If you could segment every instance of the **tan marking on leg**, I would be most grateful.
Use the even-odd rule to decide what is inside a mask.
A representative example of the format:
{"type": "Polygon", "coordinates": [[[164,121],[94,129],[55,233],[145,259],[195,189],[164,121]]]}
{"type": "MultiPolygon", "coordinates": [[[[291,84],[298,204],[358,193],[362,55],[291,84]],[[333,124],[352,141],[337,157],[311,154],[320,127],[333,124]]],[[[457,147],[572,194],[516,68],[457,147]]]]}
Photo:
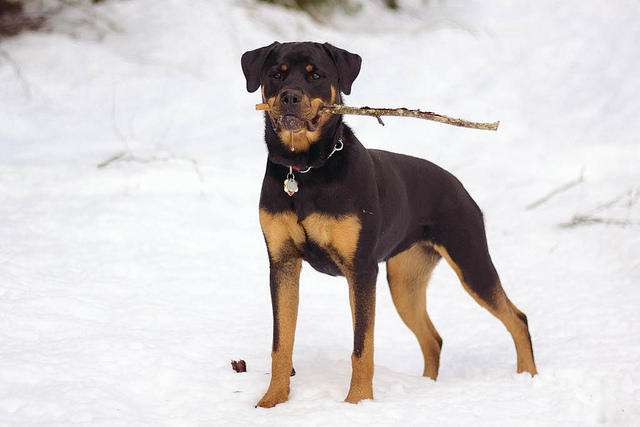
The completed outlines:
{"type": "Polygon", "coordinates": [[[277,322],[278,336],[278,346],[271,354],[272,362],[271,378],[269,388],[257,405],[261,407],[272,407],[287,400],[290,392],[290,378],[293,367],[292,356],[297,318],[299,295],[299,279],[302,261],[301,257],[287,262],[278,271],[277,316],[273,322],[277,322]]]}
{"type": "Polygon", "coordinates": [[[272,368],[270,385],[263,398],[259,401],[258,406],[265,407],[271,407],[288,399],[289,392],[290,376],[292,369],[292,355],[297,317],[299,294],[299,282],[302,260],[299,250],[305,239],[304,231],[297,221],[297,216],[291,211],[274,214],[270,213],[264,209],[260,209],[259,217],[271,260],[272,278],[276,287],[274,306],[274,342],[272,354],[272,368]],[[275,333],[277,329],[277,345],[275,333]]]}
{"type": "Polygon", "coordinates": [[[306,239],[304,230],[298,222],[296,214],[291,211],[287,211],[279,213],[273,214],[261,208],[259,214],[260,224],[270,253],[274,260],[279,260],[282,255],[281,253],[287,241],[292,241],[296,246],[300,246],[306,239]]]}
{"type": "Polygon", "coordinates": [[[496,307],[491,312],[502,321],[512,336],[516,348],[517,356],[517,373],[527,372],[533,376],[537,374],[537,370],[534,359],[531,339],[526,317],[508,298],[500,286],[502,291],[497,299],[496,307]]]}
{"type": "Polygon", "coordinates": [[[433,245],[434,249],[445,259],[457,274],[464,288],[476,301],[480,305],[486,309],[503,323],[511,335],[515,345],[517,356],[517,372],[529,372],[532,376],[537,374],[537,371],[534,360],[531,339],[525,315],[509,300],[499,280],[494,286],[493,293],[490,301],[486,301],[480,298],[476,295],[468,284],[461,269],[457,264],[450,256],[445,247],[438,245],[433,245]]]}
{"type": "MultiPolygon", "coordinates": [[[[459,279],[467,291],[470,291],[467,285],[462,271],[458,265],[453,261],[445,247],[440,245],[433,245],[433,249],[441,256],[444,258],[457,275],[459,279]]],[[[483,304],[484,307],[484,303],[483,304]]]]}
{"type": "Polygon", "coordinates": [[[373,371],[373,347],[375,304],[375,282],[373,286],[371,300],[367,300],[366,307],[361,303],[359,307],[361,311],[357,312],[355,291],[356,287],[354,268],[354,258],[357,248],[361,227],[361,222],[357,215],[349,215],[335,216],[318,213],[310,215],[301,222],[309,239],[324,249],[347,278],[350,290],[350,300],[355,344],[356,322],[361,331],[364,329],[362,350],[359,355],[352,353],[352,374],[349,392],[345,400],[347,402],[356,403],[364,399],[373,399],[372,385],[373,371]]]}
{"type": "Polygon", "coordinates": [[[367,337],[364,350],[361,356],[357,357],[353,353],[351,357],[352,361],[352,374],[349,391],[347,396],[345,402],[354,404],[366,399],[374,399],[372,383],[374,372],[373,343],[373,337],[367,337]]]}
{"type": "Polygon", "coordinates": [[[419,342],[424,358],[424,368],[423,375],[436,380],[438,373],[442,340],[430,319],[426,310],[426,290],[432,271],[440,257],[432,250],[420,242],[401,253],[387,260],[387,276],[394,304],[403,321],[416,336],[419,342]]]}
{"type": "MultiPolygon", "coordinates": [[[[345,399],[345,402],[354,404],[366,399],[374,399],[373,392],[372,383],[374,372],[374,331],[375,309],[375,293],[372,301],[367,307],[367,312],[359,314],[366,316],[366,330],[364,336],[364,343],[363,350],[358,358],[354,352],[351,357],[352,361],[352,373],[348,395],[345,399]]],[[[350,302],[352,313],[352,319],[355,336],[356,320],[357,315],[353,281],[349,279],[350,295],[350,302]]]]}
{"type": "Polygon", "coordinates": [[[306,231],[308,238],[326,250],[336,264],[342,270],[343,274],[348,277],[353,267],[353,260],[357,247],[361,226],[360,219],[355,214],[338,216],[338,217],[320,213],[313,213],[302,221],[302,225],[306,231]]]}

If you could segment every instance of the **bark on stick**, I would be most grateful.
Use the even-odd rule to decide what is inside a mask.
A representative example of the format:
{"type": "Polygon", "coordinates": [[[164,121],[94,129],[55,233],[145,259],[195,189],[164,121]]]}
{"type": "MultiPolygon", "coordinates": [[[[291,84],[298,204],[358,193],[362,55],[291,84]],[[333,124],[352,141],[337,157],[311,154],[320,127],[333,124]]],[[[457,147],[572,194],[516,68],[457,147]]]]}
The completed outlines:
{"type": "MultiPolygon", "coordinates": [[[[497,131],[500,122],[486,123],[473,122],[462,119],[449,117],[431,112],[426,112],[419,110],[412,110],[405,108],[378,108],[362,107],[360,108],[334,104],[323,106],[319,110],[324,114],[344,114],[368,116],[372,116],[377,118],[380,124],[384,125],[381,119],[382,116],[409,117],[417,118],[434,121],[460,127],[497,131]]],[[[269,104],[256,104],[256,110],[270,111],[269,104]]]]}

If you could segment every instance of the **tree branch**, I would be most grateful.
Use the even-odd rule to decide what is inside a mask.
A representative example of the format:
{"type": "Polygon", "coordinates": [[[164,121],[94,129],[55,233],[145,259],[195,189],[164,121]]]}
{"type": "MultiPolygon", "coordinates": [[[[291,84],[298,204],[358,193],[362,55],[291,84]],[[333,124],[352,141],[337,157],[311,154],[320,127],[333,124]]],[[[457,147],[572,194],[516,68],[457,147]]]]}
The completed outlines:
{"type": "Polygon", "coordinates": [[[530,204],[526,206],[526,210],[532,210],[547,202],[549,200],[555,196],[572,188],[580,184],[585,181],[584,180],[582,173],[578,178],[562,185],[558,187],[545,196],[530,204]]]}
{"type": "Polygon", "coordinates": [[[4,58],[13,70],[15,74],[20,82],[27,97],[30,98],[31,96],[31,90],[28,83],[26,79],[23,75],[19,65],[6,51],[0,48],[0,57],[4,58]]]}
{"type": "Polygon", "coordinates": [[[615,225],[623,227],[640,225],[640,221],[628,218],[622,219],[597,215],[603,211],[618,207],[626,207],[629,214],[631,209],[640,199],[640,189],[631,189],[623,194],[609,201],[598,206],[586,214],[577,214],[572,217],[571,221],[559,224],[559,228],[571,228],[582,225],[600,224],[615,225]]]}
{"type": "Polygon", "coordinates": [[[120,152],[107,159],[97,164],[97,168],[105,168],[117,162],[132,162],[146,164],[157,162],[169,162],[175,160],[180,160],[188,162],[191,164],[201,183],[205,182],[204,174],[200,170],[197,160],[191,157],[185,156],[180,156],[172,154],[168,154],[163,156],[159,155],[155,155],[151,157],[145,158],[137,157],[129,153],[124,152],[120,152]]]}
{"type": "MultiPolygon", "coordinates": [[[[380,117],[383,116],[408,117],[416,118],[434,121],[455,126],[477,129],[497,131],[500,122],[488,123],[471,122],[463,119],[449,117],[431,112],[426,112],[419,110],[410,110],[406,108],[377,108],[363,107],[359,108],[333,104],[320,107],[320,112],[324,114],[345,114],[367,116],[372,116],[377,118],[379,123],[384,125],[380,117]]],[[[256,104],[256,110],[270,111],[270,106],[267,104],[256,104]]]]}

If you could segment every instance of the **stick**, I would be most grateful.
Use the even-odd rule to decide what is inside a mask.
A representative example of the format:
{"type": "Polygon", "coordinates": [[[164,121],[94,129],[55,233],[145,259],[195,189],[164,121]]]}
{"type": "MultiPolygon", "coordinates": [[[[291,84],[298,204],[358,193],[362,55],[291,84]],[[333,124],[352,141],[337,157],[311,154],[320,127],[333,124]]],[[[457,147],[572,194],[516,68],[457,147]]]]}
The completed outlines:
{"type": "Polygon", "coordinates": [[[580,184],[584,181],[582,173],[578,178],[563,185],[555,189],[545,196],[530,204],[526,206],[526,210],[532,210],[547,202],[549,200],[555,196],[576,186],[580,184]]]}
{"type": "Polygon", "coordinates": [[[640,189],[631,189],[620,196],[598,206],[590,212],[586,214],[574,215],[570,222],[558,224],[560,228],[569,228],[581,225],[602,224],[622,226],[622,227],[640,225],[640,221],[631,219],[620,219],[608,217],[603,217],[596,214],[600,212],[612,208],[626,205],[627,209],[631,209],[640,199],[640,189]]]}
{"type": "MultiPolygon", "coordinates": [[[[497,131],[500,122],[488,123],[471,122],[463,119],[453,118],[431,112],[426,112],[419,110],[410,110],[406,108],[398,108],[394,109],[386,108],[377,108],[363,107],[359,108],[333,104],[320,107],[320,112],[324,114],[346,114],[368,116],[372,116],[377,118],[380,124],[384,125],[380,117],[383,116],[409,117],[424,119],[460,127],[472,128],[476,129],[497,131]]],[[[256,104],[256,110],[269,111],[271,107],[267,104],[256,104]]]]}
{"type": "Polygon", "coordinates": [[[559,228],[571,228],[584,225],[598,224],[613,225],[624,227],[638,225],[640,225],[640,221],[626,220],[622,220],[610,218],[606,218],[595,216],[587,216],[575,215],[570,222],[558,224],[559,228]]]}
{"type": "Polygon", "coordinates": [[[6,52],[2,49],[0,49],[0,57],[5,58],[13,70],[21,84],[25,93],[28,98],[31,98],[32,92],[29,86],[28,82],[25,78],[22,72],[18,63],[6,52]]]}

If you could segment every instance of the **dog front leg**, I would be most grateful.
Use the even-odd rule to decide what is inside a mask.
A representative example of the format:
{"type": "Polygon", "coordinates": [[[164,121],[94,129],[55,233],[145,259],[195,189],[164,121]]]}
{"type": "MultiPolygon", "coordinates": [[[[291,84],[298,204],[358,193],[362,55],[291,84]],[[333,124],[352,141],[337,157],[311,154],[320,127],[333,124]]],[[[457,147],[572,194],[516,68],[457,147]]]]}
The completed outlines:
{"type": "Polygon", "coordinates": [[[293,369],[292,356],[299,298],[299,279],[302,263],[301,258],[295,258],[285,261],[271,262],[270,282],[273,316],[272,367],[270,384],[267,391],[257,405],[261,407],[269,408],[286,401],[289,395],[290,387],[290,377],[293,369]]]}
{"type": "Polygon", "coordinates": [[[377,265],[374,264],[371,272],[366,273],[358,272],[349,280],[350,300],[352,312],[354,335],[354,347],[352,355],[352,377],[349,391],[345,401],[349,403],[357,403],[364,399],[373,399],[372,383],[374,367],[374,351],[373,353],[376,288],[377,265]]]}

